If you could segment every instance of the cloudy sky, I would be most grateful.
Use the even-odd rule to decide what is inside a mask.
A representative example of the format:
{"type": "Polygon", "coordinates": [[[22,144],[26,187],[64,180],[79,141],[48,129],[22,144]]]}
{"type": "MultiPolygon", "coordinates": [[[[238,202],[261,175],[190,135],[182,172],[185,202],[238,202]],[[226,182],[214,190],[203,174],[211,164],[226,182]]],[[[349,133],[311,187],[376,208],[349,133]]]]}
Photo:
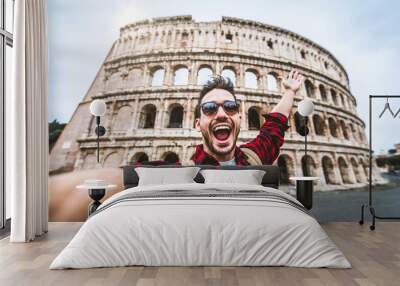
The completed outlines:
{"type": "MultiPolygon", "coordinates": [[[[368,94],[400,94],[400,18],[397,13],[400,9],[400,1],[355,0],[351,1],[342,0],[328,1],[318,0],[285,1],[249,0],[242,1],[208,0],[197,1],[193,0],[150,0],[47,0],[50,67],[49,86],[49,121],[56,119],[61,122],[68,122],[75,108],[83,97],[112,44],[118,37],[120,27],[131,22],[153,17],[191,14],[196,21],[205,21],[220,20],[222,15],[255,20],[285,28],[307,37],[331,51],[343,65],[349,74],[351,89],[358,102],[358,114],[368,125],[368,94]]],[[[385,100],[374,103],[373,137],[374,141],[373,147],[378,153],[382,150],[393,148],[393,144],[400,143],[400,117],[395,119],[386,116],[382,119],[378,119],[378,115],[384,106],[385,100]]],[[[400,99],[390,101],[396,112],[400,107],[400,99]]]]}

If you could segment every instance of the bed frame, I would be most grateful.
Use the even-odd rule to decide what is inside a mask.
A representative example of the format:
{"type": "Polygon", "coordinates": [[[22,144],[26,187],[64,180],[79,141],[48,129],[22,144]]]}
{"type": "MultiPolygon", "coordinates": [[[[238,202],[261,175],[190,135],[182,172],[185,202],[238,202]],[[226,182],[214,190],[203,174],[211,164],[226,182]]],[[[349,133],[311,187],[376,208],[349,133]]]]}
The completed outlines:
{"type": "MultiPolygon", "coordinates": [[[[246,170],[250,169],[255,170],[262,170],[267,171],[262,180],[262,185],[267,187],[271,187],[277,189],[279,188],[280,178],[280,170],[278,166],[269,165],[247,166],[218,166],[200,165],[196,165],[202,169],[210,169],[233,170],[246,170]]],[[[138,185],[139,178],[134,168],[140,167],[153,168],[181,168],[186,166],[174,165],[167,165],[155,166],[144,165],[140,166],[123,166],[123,177],[124,189],[135,187],[138,185]]],[[[198,173],[194,180],[199,183],[204,183],[204,179],[200,173],[198,173]]]]}

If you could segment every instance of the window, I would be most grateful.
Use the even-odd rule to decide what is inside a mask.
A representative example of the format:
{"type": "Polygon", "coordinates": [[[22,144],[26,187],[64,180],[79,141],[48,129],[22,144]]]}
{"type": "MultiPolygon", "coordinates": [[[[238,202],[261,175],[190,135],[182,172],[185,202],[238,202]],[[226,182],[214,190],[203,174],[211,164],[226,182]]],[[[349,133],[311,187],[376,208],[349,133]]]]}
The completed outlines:
{"type": "Polygon", "coordinates": [[[258,78],[257,73],[251,70],[247,70],[245,73],[245,87],[248,88],[257,89],[258,85],[258,78]]]}
{"type": "Polygon", "coordinates": [[[152,104],[147,104],[149,105],[145,105],[142,110],[140,116],[139,128],[143,128],[147,129],[150,128],[154,128],[155,126],[156,111],[156,107],[152,104]]]}
{"type": "Polygon", "coordinates": [[[330,133],[332,137],[338,138],[337,125],[334,119],[333,118],[329,118],[328,122],[329,126],[330,133]]]}
{"type": "Polygon", "coordinates": [[[323,136],[325,136],[325,128],[326,128],[324,120],[319,116],[319,115],[315,114],[313,116],[313,123],[316,135],[323,136]]]}
{"type": "Polygon", "coordinates": [[[310,80],[305,80],[305,87],[307,95],[310,98],[314,98],[314,87],[310,80]]]}
{"type": "Polygon", "coordinates": [[[223,77],[228,78],[230,79],[233,84],[234,86],[236,82],[236,76],[235,71],[231,68],[224,68],[221,74],[223,77]]]}
{"type": "Polygon", "coordinates": [[[170,106],[169,115],[169,122],[167,128],[182,128],[183,116],[184,111],[182,106],[180,105],[175,105],[171,107],[170,106]]]}
{"type": "Polygon", "coordinates": [[[301,50],[301,53],[300,51],[302,59],[306,59],[306,54],[304,50],[301,50]]]}
{"type": "Polygon", "coordinates": [[[126,105],[127,106],[122,106],[118,111],[117,115],[113,124],[112,130],[114,134],[125,134],[128,130],[131,123],[132,112],[130,106],[126,105]]]}
{"type": "Polygon", "coordinates": [[[232,43],[233,38],[232,34],[226,34],[225,37],[225,43],[232,43]]]}
{"type": "Polygon", "coordinates": [[[267,44],[270,49],[273,49],[273,43],[271,39],[267,41],[267,44]]]}
{"type": "MultiPolygon", "coordinates": [[[[0,0],[0,65],[1,63],[0,72],[0,230],[6,227],[6,220],[11,217],[10,208],[10,194],[6,193],[5,182],[5,153],[5,123],[3,119],[5,118],[5,112],[6,98],[11,91],[11,76],[12,66],[13,28],[14,0],[0,0]]],[[[8,222],[6,230],[8,233],[9,227],[9,223],[8,222]]]]}
{"type": "Polygon", "coordinates": [[[129,163],[130,165],[134,165],[139,164],[144,162],[149,161],[149,158],[147,154],[143,152],[139,152],[139,153],[134,154],[131,159],[129,163]]]}
{"type": "Polygon", "coordinates": [[[261,125],[259,112],[258,112],[257,108],[253,107],[251,107],[248,111],[248,126],[249,130],[260,130],[261,125]]]}
{"type": "Polygon", "coordinates": [[[179,157],[176,153],[172,152],[166,152],[168,153],[164,154],[163,158],[164,158],[163,160],[168,163],[172,164],[176,164],[179,163],[179,157]]]}
{"type": "Polygon", "coordinates": [[[329,157],[325,156],[324,156],[322,160],[322,162],[323,172],[326,184],[334,184],[336,183],[334,166],[333,165],[332,161],[329,157]]]}
{"type": "Polygon", "coordinates": [[[340,121],[341,128],[343,133],[344,138],[347,140],[349,140],[349,136],[347,131],[347,127],[344,121],[342,121],[344,120],[340,121]]]}
{"type": "Polygon", "coordinates": [[[162,86],[163,84],[165,72],[164,69],[160,68],[158,68],[154,70],[151,75],[151,86],[162,86]]]}
{"type": "Polygon", "coordinates": [[[189,73],[187,68],[185,67],[180,67],[176,69],[174,73],[174,85],[187,85],[188,83],[188,79],[189,73]]]}
{"type": "Polygon", "coordinates": [[[278,83],[277,78],[273,73],[272,75],[271,73],[267,75],[267,86],[268,90],[273,91],[278,91],[278,83]]]}
{"type": "Polygon", "coordinates": [[[331,95],[333,103],[337,106],[338,106],[338,101],[337,94],[335,90],[331,89],[331,95]]]}
{"type": "Polygon", "coordinates": [[[197,84],[199,85],[203,85],[207,83],[212,77],[213,76],[213,72],[211,68],[207,67],[201,67],[198,72],[197,77],[197,84]]]}
{"type": "Polygon", "coordinates": [[[327,101],[327,96],[325,88],[322,84],[319,86],[319,90],[320,92],[321,98],[323,101],[327,101]]]}

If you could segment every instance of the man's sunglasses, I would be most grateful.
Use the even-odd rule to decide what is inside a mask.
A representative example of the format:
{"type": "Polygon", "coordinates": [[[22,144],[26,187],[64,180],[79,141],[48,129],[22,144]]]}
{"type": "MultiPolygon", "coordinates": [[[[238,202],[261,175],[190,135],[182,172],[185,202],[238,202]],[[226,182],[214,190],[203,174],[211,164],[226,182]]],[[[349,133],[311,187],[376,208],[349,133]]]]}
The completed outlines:
{"type": "Polygon", "coordinates": [[[214,101],[205,102],[200,105],[202,112],[207,116],[209,116],[217,114],[219,107],[222,106],[224,111],[229,115],[233,115],[239,112],[239,104],[235,101],[229,100],[225,100],[222,104],[214,102],[214,101]]]}

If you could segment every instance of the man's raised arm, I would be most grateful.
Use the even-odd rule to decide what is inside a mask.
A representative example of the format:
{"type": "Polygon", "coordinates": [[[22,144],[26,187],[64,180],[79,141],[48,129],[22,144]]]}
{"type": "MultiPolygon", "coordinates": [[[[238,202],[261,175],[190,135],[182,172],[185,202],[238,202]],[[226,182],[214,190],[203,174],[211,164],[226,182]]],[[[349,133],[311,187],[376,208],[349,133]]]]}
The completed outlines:
{"type": "Polygon", "coordinates": [[[275,106],[271,112],[271,113],[276,112],[280,113],[288,117],[292,108],[295,93],[297,92],[301,85],[303,80],[303,76],[296,71],[292,70],[287,77],[283,80],[282,84],[284,89],[284,93],[279,103],[275,106]]]}
{"type": "Polygon", "coordinates": [[[263,164],[272,164],[279,155],[281,147],[284,141],[284,134],[288,127],[287,120],[293,105],[294,96],[302,84],[303,76],[292,70],[282,83],[285,90],[281,100],[273,109],[270,114],[264,114],[265,121],[260,130],[260,132],[256,138],[249,142],[240,146],[240,148],[246,148],[252,150],[260,159],[263,164]]]}

